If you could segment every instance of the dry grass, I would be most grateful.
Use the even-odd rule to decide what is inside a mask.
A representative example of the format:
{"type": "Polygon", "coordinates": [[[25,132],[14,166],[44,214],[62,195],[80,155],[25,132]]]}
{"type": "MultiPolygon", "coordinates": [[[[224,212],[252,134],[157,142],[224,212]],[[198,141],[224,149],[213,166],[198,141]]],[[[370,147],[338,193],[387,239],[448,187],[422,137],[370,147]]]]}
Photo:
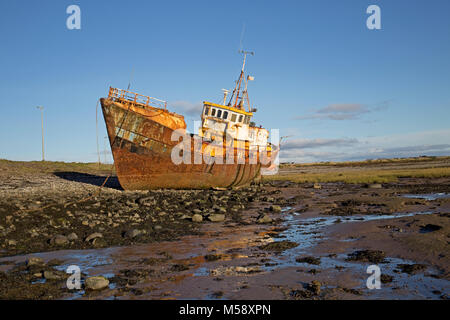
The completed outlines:
{"type": "Polygon", "coordinates": [[[329,161],[325,162],[307,163],[281,164],[280,167],[289,168],[305,167],[316,166],[328,166],[345,167],[366,166],[384,164],[400,164],[417,163],[421,163],[433,161],[450,160],[450,156],[423,156],[421,157],[400,158],[382,159],[378,159],[358,161],[353,161],[331,162],[329,161]]]}
{"type": "Polygon", "coordinates": [[[112,168],[114,173],[114,165],[108,164],[69,162],[41,161],[12,161],[8,160],[0,159],[0,169],[22,173],[39,172],[45,173],[52,172],[65,172],[65,171],[96,174],[107,174],[111,172],[112,168]]]}
{"type": "Polygon", "coordinates": [[[450,167],[440,167],[438,168],[402,169],[372,169],[350,170],[339,170],[339,169],[316,173],[308,173],[280,174],[272,176],[264,176],[263,180],[267,181],[282,180],[287,180],[299,183],[330,182],[361,183],[379,183],[394,182],[403,177],[412,178],[433,178],[450,177],[450,167]]]}

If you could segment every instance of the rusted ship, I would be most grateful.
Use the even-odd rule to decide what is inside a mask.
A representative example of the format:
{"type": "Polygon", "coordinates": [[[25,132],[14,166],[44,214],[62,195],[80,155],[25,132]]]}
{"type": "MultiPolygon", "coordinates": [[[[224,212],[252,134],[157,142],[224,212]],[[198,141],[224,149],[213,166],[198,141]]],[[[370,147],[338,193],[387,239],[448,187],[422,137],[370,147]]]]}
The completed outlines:
{"type": "Polygon", "coordinates": [[[128,190],[139,190],[168,188],[181,189],[190,188],[233,187],[246,185],[261,176],[261,170],[275,167],[278,146],[270,144],[268,130],[255,126],[251,119],[256,109],[251,108],[246,86],[254,78],[244,73],[247,52],[243,52],[244,58],[242,68],[234,89],[227,103],[228,90],[224,90],[223,104],[204,101],[198,134],[188,134],[183,116],[169,110],[165,101],[128,91],[110,87],[108,97],[100,99],[115,165],[116,172],[121,186],[128,190]]]}

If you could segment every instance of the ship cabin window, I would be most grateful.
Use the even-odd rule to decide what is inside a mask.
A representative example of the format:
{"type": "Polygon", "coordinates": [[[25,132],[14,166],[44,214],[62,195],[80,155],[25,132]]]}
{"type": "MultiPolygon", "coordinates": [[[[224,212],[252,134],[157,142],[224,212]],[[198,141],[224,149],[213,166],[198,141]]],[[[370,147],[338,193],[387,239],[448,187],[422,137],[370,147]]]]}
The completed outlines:
{"type": "Polygon", "coordinates": [[[243,118],[243,115],[240,115],[239,118],[238,122],[242,122],[243,118]]]}
{"type": "Polygon", "coordinates": [[[224,111],[223,114],[223,119],[226,120],[227,120],[228,116],[228,111],[224,111]]]}
{"type": "Polygon", "coordinates": [[[209,114],[209,107],[207,106],[205,106],[204,114],[207,115],[209,114]]]}
{"type": "Polygon", "coordinates": [[[237,115],[233,113],[231,116],[231,120],[232,122],[236,122],[237,116],[237,115]]]}
{"type": "Polygon", "coordinates": [[[223,111],[219,109],[217,112],[217,117],[220,118],[221,118],[222,112],[223,111]]]}
{"type": "Polygon", "coordinates": [[[216,110],[215,108],[212,108],[211,116],[215,116],[216,110]]]}
{"type": "Polygon", "coordinates": [[[250,117],[249,116],[245,116],[244,124],[245,122],[245,124],[249,124],[250,120],[250,117]]]}

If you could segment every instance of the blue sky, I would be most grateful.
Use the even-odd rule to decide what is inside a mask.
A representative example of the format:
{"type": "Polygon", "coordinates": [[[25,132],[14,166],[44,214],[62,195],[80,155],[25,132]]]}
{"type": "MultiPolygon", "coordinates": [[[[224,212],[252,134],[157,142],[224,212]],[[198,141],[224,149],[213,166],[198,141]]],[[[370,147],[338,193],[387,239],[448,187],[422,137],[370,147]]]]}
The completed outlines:
{"type": "MultiPolygon", "coordinates": [[[[258,110],[254,120],[268,129],[279,129],[282,136],[290,135],[280,159],[300,162],[450,154],[450,18],[450,2],[446,0],[391,1],[363,0],[320,1],[146,1],[6,0],[0,2],[0,106],[2,113],[0,132],[0,158],[19,160],[39,160],[41,156],[40,115],[35,105],[45,106],[45,141],[46,159],[68,161],[97,161],[95,115],[97,99],[106,96],[109,85],[126,89],[134,68],[131,87],[134,91],[169,101],[169,106],[184,114],[189,127],[200,117],[194,113],[202,100],[220,102],[222,88],[232,88],[240,70],[242,56],[237,53],[244,24],[243,48],[255,51],[255,57],[249,57],[247,71],[256,77],[249,87],[250,100],[258,110]],[[81,7],[81,30],[67,30],[66,25],[66,9],[71,3],[81,7]],[[381,30],[370,30],[366,27],[367,7],[376,3],[381,9],[381,30]]],[[[104,149],[105,128],[100,114],[100,147],[104,149]]]]}

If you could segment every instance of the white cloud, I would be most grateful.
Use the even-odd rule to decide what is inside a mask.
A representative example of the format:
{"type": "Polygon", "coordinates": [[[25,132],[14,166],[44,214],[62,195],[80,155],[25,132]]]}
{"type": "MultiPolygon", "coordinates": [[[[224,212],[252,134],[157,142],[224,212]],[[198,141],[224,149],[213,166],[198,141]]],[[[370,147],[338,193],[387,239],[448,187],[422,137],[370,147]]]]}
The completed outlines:
{"type": "Polygon", "coordinates": [[[168,106],[173,107],[173,110],[182,115],[195,116],[200,116],[203,106],[202,102],[193,103],[186,101],[173,101],[175,102],[170,102],[168,106]]]}
{"type": "Polygon", "coordinates": [[[450,155],[450,129],[445,129],[410,133],[372,137],[360,139],[296,139],[281,146],[280,161],[308,162],[361,160],[383,158],[412,157],[424,155],[433,156],[450,155]]]}
{"type": "Polygon", "coordinates": [[[332,104],[314,111],[311,114],[297,117],[294,119],[301,120],[314,120],[312,119],[321,120],[352,120],[359,119],[361,115],[368,113],[385,109],[391,101],[384,101],[371,107],[358,103],[350,103],[332,104]]]}
{"type": "Polygon", "coordinates": [[[314,139],[306,139],[303,138],[299,139],[295,139],[287,140],[287,142],[282,145],[283,149],[287,150],[288,149],[296,149],[300,148],[303,149],[310,148],[314,148],[330,146],[347,146],[356,144],[359,141],[356,139],[320,139],[322,138],[314,139]]]}

